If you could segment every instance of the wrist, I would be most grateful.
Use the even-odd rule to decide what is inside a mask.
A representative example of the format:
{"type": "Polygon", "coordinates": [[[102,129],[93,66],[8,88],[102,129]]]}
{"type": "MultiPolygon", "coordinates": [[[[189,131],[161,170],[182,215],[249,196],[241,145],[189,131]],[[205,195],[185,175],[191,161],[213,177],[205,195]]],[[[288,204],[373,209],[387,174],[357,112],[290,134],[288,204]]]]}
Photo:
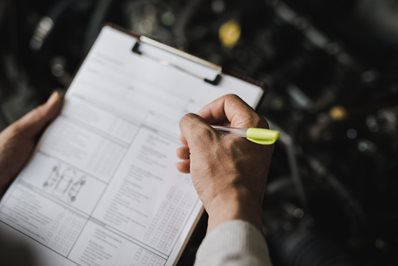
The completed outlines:
{"type": "Polygon", "coordinates": [[[205,207],[209,215],[208,227],[208,231],[210,231],[219,225],[225,222],[233,220],[241,220],[249,222],[254,225],[260,230],[262,225],[261,214],[262,213],[261,204],[260,200],[255,197],[251,191],[246,188],[242,187],[234,187],[226,190],[215,197],[205,207]]]}

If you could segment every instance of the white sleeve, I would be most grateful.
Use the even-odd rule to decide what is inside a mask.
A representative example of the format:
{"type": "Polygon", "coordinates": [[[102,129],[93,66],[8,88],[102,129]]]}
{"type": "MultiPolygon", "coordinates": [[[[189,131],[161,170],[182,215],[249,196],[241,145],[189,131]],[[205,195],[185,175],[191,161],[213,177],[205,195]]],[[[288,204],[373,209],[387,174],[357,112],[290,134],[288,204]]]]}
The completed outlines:
{"type": "Polygon", "coordinates": [[[206,236],[200,246],[196,256],[195,266],[214,266],[218,265],[233,266],[243,266],[247,265],[254,266],[271,266],[267,245],[263,236],[259,230],[250,223],[238,220],[233,221],[229,221],[218,226],[206,236]]]}

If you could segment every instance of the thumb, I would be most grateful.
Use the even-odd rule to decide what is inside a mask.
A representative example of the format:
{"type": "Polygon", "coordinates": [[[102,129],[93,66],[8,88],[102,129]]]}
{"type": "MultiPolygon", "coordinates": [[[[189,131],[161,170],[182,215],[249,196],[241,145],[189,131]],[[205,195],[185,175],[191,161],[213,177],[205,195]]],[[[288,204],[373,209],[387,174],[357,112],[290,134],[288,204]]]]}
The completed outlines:
{"type": "Polygon", "coordinates": [[[37,107],[31,111],[15,122],[13,126],[17,133],[23,134],[29,137],[33,137],[40,133],[48,123],[52,120],[59,114],[62,104],[62,97],[60,92],[56,91],[51,94],[47,102],[37,107]]]}
{"type": "Polygon", "coordinates": [[[180,121],[180,127],[182,136],[186,141],[191,151],[200,145],[207,145],[215,139],[218,138],[218,133],[208,124],[199,116],[191,113],[184,115],[180,121]]]}

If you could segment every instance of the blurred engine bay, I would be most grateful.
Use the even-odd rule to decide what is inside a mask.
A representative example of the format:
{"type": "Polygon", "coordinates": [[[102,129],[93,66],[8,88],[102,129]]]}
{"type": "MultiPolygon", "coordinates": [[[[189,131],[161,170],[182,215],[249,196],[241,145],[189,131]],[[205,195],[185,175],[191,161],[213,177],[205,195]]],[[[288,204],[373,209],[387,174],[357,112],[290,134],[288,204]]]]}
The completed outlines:
{"type": "MultiPolygon", "coordinates": [[[[284,0],[248,0],[244,1],[204,0],[118,0],[61,0],[51,1],[3,0],[0,4],[0,99],[1,103],[0,128],[12,122],[27,110],[47,97],[53,88],[67,88],[104,22],[111,22],[138,33],[142,33],[221,65],[226,69],[240,72],[267,83],[270,89],[257,111],[271,121],[271,126],[282,131],[281,139],[275,148],[264,207],[265,234],[268,240],[271,256],[275,265],[398,265],[398,192],[398,64],[398,2],[393,0],[284,0]]],[[[191,264],[205,229],[198,228],[180,264],[191,264]]]]}

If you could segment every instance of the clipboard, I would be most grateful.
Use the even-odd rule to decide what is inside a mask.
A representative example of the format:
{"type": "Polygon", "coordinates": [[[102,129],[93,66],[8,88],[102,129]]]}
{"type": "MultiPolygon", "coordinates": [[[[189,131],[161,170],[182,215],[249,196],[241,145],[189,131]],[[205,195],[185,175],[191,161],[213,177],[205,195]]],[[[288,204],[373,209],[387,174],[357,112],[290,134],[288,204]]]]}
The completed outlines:
{"type": "MultiPolygon", "coordinates": [[[[255,80],[245,75],[222,67],[218,65],[188,53],[165,44],[147,36],[134,33],[113,24],[107,24],[104,28],[109,27],[122,33],[129,35],[135,39],[130,46],[130,52],[138,57],[148,59],[155,63],[174,70],[195,79],[197,83],[203,86],[210,85],[216,89],[224,87],[227,82],[232,78],[255,86],[261,89],[262,93],[261,97],[257,99],[255,103],[250,104],[255,110],[256,108],[268,91],[268,86],[263,82],[255,80]]],[[[191,226],[188,231],[182,232],[187,236],[180,245],[180,250],[174,250],[170,257],[174,257],[175,261],[171,264],[167,261],[166,265],[184,265],[185,262],[189,262],[192,258],[189,257],[190,253],[184,253],[189,248],[189,244],[196,245],[195,241],[201,241],[206,231],[206,220],[203,219],[204,209],[200,206],[200,211],[193,221],[191,221],[191,226]]]]}

